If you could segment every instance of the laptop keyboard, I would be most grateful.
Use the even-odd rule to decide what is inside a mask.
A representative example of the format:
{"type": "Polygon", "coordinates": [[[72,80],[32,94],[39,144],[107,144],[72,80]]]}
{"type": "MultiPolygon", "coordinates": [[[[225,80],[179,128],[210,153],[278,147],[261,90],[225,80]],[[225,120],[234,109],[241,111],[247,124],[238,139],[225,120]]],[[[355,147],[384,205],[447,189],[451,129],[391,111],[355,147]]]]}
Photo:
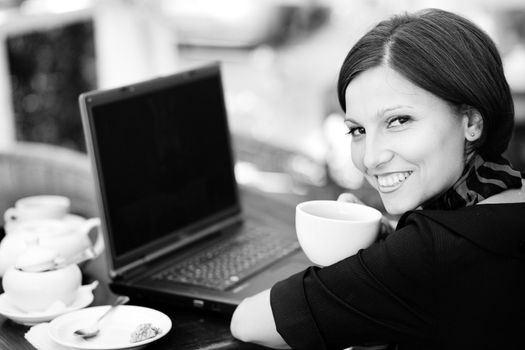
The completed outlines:
{"type": "Polygon", "coordinates": [[[153,278],[174,282],[200,286],[222,291],[232,287],[238,284],[262,269],[298,249],[300,245],[295,238],[272,231],[252,226],[247,232],[237,236],[231,240],[227,240],[202,251],[193,256],[174,265],[154,275],[153,278]]]}

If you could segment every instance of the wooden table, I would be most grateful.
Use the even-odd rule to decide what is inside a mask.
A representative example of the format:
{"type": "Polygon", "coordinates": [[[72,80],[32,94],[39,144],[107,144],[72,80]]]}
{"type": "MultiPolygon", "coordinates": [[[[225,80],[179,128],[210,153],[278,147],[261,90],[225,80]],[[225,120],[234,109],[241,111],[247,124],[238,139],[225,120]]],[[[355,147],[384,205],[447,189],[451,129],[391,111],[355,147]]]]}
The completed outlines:
{"type": "MultiPolygon", "coordinates": [[[[156,305],[144,303],[139,300],[131,300],[130,304],[152,307],[167,314],[172,320],[173,328],[165,337],[149,345],[147,349],[175,349],[179,350],[190,349],[208,350],[221,349],[262,349],[262,347],[237,341],[231,336],[229,328],[230,315],[219,314],[193,309],[186,309],[165,305],[156,305]]],[[[243,189],[241,193],[246,215],[259,215],[262,220],[272,220],[272,225],[278,224],[284,230],[294,230],[295,204],[310,198],[334,198],[334,194],[327,190],[319,188],[309,190],[307,195],[270,195],[255,190],[243,189]]],[[[30,327],[17,324],[0,315],[0,350],[14,349],[21,350],[35,348],[23,337],[30,327]]],[[[92,305],[102,305],[110,303],[115,296],[109,289],[107,283],[107,271],[103,257],[99,257],[84,269],[84,283],[96,279],[102,282],[95,291],[95,299],[92,305]]]]}

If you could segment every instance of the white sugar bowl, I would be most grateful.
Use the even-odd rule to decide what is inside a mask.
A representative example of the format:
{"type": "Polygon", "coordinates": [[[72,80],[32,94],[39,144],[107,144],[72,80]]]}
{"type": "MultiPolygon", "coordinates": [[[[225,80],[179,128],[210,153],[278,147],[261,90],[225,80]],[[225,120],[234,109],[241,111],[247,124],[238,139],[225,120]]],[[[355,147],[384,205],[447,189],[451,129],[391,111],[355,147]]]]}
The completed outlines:
{"type": "Polygon", "coordinates": [[[4,275],[2,282],[3,287],[7,301],[20,310],[26,312],[42,312],[58,305],[64,307],[71,305],[75,300],[79,289],[81,285],[81,272],[79,268],[76,264],[71,264],[64,267],[54,268],[54,262],[58,258],[58,254],[54,250],[36,245],[31,245],[17,260],[14,266],[7,269],[4,275]]]}

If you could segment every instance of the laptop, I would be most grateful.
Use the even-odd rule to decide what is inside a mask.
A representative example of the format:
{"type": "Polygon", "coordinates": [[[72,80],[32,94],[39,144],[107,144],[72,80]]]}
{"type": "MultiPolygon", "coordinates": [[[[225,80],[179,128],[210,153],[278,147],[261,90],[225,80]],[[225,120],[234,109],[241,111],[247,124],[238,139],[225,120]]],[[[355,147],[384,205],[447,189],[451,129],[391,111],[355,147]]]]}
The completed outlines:
{"type": "Polygon", "coordinates": [[[300,249],[293,230],[267,226],[271,220],[257,220],[266,213],[243,210],[234,172],[234,159],[219,62],[170,75],[117,88],[87,92],[80,95],[79,102],[88,151],[94,173],[98,203],[106,249],[111,291],[153,301],[229,313],[246,297],[270,287],[276,282],[302,270],[310,264],[300,249]]]}

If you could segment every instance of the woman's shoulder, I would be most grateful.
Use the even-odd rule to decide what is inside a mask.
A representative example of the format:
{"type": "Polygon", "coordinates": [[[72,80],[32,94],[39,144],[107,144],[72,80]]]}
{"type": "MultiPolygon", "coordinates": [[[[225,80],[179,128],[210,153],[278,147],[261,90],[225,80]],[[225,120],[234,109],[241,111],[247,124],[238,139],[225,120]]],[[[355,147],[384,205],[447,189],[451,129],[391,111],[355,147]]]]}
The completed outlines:
{"type": "Polygon", "coordinates": [[[495,222],[500,225],[504,222],[509,223],[516,223],[521,225],[525,225],[525,215],[517,215],[525,213],[525,201],[507,201],[503,202],[495,201],[487,201],[481,204],[453,210],[416,210],[405,213],[400,219],[398,223],[398,229],[415,221],[429,221],[449,227],[453,232],[457,227],[466,226],[471,230],[477,228],[492,227],[495,222]]]}
{"type": "Polygon", "coordinates": [[[525,202],[501,202],[487,203],[468,207],[456,210],[419,210],[408,213],[400,221],[398,229],[407,226],[417,227],[421,234],[440,235],[440,240],[448,238],[455,241],[460,237],[486,249],[496,253],[525,259],[525,220],[525,202]]]}
{"type": "Polygon", "coordinates": [[[432,221],[444,224],[454,230],[455,227],[465,225],[471,229],[478,227],[492,227],[494,223],[502,224],[502,222],[515,222],[525,225],[525,216],[516,214],[523,214],[525,209],[525,180],[522,180],[522,188],[507,190],[490,197],[480,202],[476,205],[454,210],[416,210],[405,213],[399,221],[400,223],[404,224],[418,218],[425,218],[432,221]]]}

